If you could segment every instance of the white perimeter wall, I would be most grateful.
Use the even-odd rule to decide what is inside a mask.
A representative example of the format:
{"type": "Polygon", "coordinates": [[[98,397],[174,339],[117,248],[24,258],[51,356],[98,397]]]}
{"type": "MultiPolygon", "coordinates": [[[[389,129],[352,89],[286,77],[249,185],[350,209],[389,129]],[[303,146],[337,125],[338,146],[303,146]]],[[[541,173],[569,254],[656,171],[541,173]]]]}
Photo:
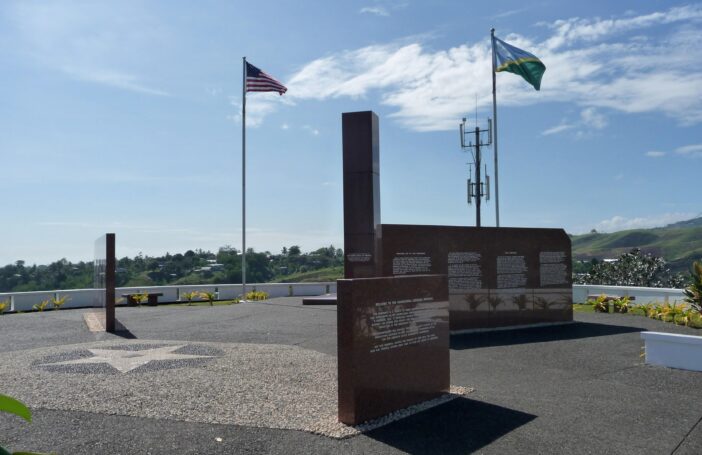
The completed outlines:
{"type": "MultiPolygon", "coordinates": [[[[684,296],[681,289],[616,286],[584,285],[573,285],[573,303],[585,303],[588,295],[597,295],[604,294],[616,296],[630,296],[635,297],[634,304],[673,302],[682,302],[684,296]]],[[[79,289],[77,290],[64,290],[29,292],[0,293],[0,302],[10,299],[11,305],[10,311],[30,311],[33,305],[56,296],[68,295],[69,299],[63,307],[67,308],[88,307],[93,306],[100,291],[95,289],[79,289]]],[[[184,302],[183,294],[191,291],[216,293],[218,300],[228,300],[240,296],[242,292],[242,284],[215,284],[213,285],[190,285],[116,288],[116,297],[119,303],[122,294],[142,292],[157,293],[163,293],[158,302],[184,302]]],[[[299,296],[312,296],[336,292],[336,282],[321,282],[319,283],[261,283],[247,284],[247,291],[257,290],[267,292],[270,297],[299,296]]]]}
{"type": "Polygon", "coordinates": [[[638,305],[650,303],[678,302],[682,302],[684,297],[682,289],[668,288],[635,287],[619,286],[588,285],[573,285],[573,303],[586,303],[588,295],[598,295],[603,294],[620,297],[625,296],[635,297],[633,304],[638,305]]]}
{"type": "MultiPolygon", "coordinates": [[[[34,305],[53,297],[68,296],[68,300],[61,308],[93,307],[98,300],[100,289],[78,289],[74,290],[60,290],[29,292],[0,293],[0,302],[10,300],[10,311],[30,311],[34,305]]],[[[116,299],[119,305],[126,303],[126,299],[122,298],[122,294],[137,293],[163,293],[158,302],[166,303],[187,301],[181,296],[188,292],[214,292],[217,296],[217,300],[229,300],[238,297],[242,294],[242,284],[215,284],[212,285],[155,286],[116,288],[116,299]]],[[[336,282],[322,282],[314,283],[247,283],[247,293],[254,290],[267,292],[270,297],[299,296],[313,296],[336,292],[336,282]]],[[[46,309],[52,309],[51,305],[46,309]]]]}

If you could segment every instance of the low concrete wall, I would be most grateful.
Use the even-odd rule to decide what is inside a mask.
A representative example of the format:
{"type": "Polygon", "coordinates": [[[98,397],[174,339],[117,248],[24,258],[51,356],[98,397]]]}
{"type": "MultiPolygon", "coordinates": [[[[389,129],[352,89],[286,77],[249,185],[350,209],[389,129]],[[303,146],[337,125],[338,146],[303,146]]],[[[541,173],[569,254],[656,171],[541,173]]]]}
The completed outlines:
{"type": "MultiPolygon", "coordinates": [[[[9,311],[31,311],[33,306],[44,300],[67,295],[68,299],[62,308],[69,308],[92,307],[99,297],[100,289],[75,289],[71,290],[58,290],[31,292],[0,293],[0,302],[7,300],[11,301],[9,311]]],[[[154,286],[116,288],[117,305],[126,304],[126,299],[120,300],[122,294],[135,293],[163,293],[158,302],[168,303],[184,301],[183,294],[191,291],[200,292],[216,292],[218,300],[229,300],[240,296],[242,292],[242,284],[214,284],[210,285],[154,286]]],[[[321,283],[247,283],[247,292],[254,290],[267,292],[270,297],[301,296],[309,296],[320,295],[330,292],[336,292],[336,282],[323,282],[321,283]]],[[[52,309],[51,305],[47,309],[52,309]]]]}
{"type": "Polygon", "coordinates": [[[680,302],[684,299],[683,289],[622,286],[588,285],[573,285],[573,303],[586,303],[588,295],[598,295],[603,294],[617,296],[625,296],[636,297],[632,303],[637,305],[649,303],[680,302]]]}
{"type": "Polygon", "coordinates": [[[645,349],[646,363],[656,365],[674,368],[696,371],[702,371],[702,337],[696,336],[654,332],[642,332],[641,336],[645,343],[645,349]]]}

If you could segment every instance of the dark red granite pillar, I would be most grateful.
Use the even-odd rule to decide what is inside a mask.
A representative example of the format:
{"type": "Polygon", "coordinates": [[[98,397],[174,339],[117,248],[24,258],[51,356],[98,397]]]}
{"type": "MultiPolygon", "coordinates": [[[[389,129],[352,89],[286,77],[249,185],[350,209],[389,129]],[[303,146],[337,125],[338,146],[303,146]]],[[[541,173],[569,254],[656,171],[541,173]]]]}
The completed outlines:
{"type": "Polygon", "coordinates": [[[363,278],[379,276],[381,254],[379,252],[379,244],[375,229],[380,223],[379,146],[378,116],[371,111],[342,113],[343,149],[344,218],[345,278],[363,278]]]}

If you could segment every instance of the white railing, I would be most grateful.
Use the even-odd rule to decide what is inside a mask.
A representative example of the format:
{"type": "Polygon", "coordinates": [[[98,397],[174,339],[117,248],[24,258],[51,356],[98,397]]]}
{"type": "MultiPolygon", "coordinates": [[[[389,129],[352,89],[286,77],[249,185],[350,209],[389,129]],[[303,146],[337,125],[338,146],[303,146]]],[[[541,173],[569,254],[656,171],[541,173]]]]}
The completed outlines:
{"type": "MultiPolygon", "coordinates": [[[[9,311],[30,311],[34,305],[50,298],[68,296],[67,302],[61,308],[94,307],[100,296],[101,289],[75,289],[73,290],[62,290],[0,293],[0,302],[10,300],[10,306],[9,311]]],[[[119,303],[124,303],[124,299],[120,302],[121,294],[136,293],[163,293],[158,302],[169,303],[186,301],[182,295],[190,291],[203,292],[215,292],[218,300],[225,300],[234,299],[242,294],[242,284],[212,284],[210,285],[154,286],[130,287],[116,288],[116,297],[119,303]]],[[[316,283],[259,283],[247,284],[247,292],[254,290],[267,292],[270,297],[299,296],[313,296],[336,292],[336,282],[318,282],[316,283]]]]}
{"type": "Polygon", "coordinates": [[[624,296],[635,297],[632,303],[638,305],[650,303],[680,302],[684,299],[683,289],[622,286],[586,285],[573,285],[573,303],[584,303],[589,295],[597,295],[604,294],[614,296],[624,296]]]}

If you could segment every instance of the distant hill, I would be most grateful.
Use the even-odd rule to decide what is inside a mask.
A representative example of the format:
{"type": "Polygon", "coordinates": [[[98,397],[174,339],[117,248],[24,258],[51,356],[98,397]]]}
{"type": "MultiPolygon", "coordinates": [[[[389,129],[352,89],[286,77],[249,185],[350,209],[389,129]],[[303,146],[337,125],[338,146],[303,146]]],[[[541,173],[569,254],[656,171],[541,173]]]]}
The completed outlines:
{"type": "Polygon", "coordinates": [[[702,226],[702,216],[693,219],[682,221],[675,223],[667,225],[668,228],[691,227],[702,226]]]}
{"type": "Polygon", "coordinates": [[[702,217],[676,223],[661,228],[628,230],[611,233],[593,233],[571,236],[573,258],[580,260],[615,258],[633,248],[640,248],[643,252],[664,258],[669,264],[673,271],[688,271],[691,264],[694,260],[702,260],[702,217]]]}

